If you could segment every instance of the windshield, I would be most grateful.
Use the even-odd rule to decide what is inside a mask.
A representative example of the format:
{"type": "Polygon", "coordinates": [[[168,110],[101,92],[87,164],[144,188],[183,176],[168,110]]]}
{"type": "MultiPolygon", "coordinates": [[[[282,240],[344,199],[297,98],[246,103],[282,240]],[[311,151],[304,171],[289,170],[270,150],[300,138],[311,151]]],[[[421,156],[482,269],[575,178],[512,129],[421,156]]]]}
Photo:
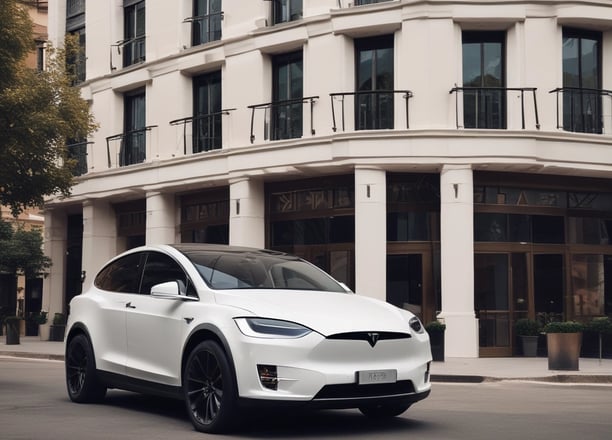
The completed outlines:
{"type": "Polygon", "coordinates": [[[296,257],[285,255],[275,255],[248,253],[187,253],[187,257],[191,260],[206,283],[213,289],[273,289],[314,290],[336,292],[347,292],[342,286],[326,273],[313,265],[296,257]]]}

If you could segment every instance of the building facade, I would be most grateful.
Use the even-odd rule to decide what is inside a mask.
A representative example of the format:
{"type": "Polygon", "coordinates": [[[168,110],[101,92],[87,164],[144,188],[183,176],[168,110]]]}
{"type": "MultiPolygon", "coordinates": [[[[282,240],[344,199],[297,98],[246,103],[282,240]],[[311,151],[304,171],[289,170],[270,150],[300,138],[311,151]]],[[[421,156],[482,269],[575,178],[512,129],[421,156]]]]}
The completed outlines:
{"type": "Polygon", "coordinates": [[[319,265],[360,294],[379,298],[415,312],[426,322],[445,319],[447,357],[507,356],[514,353],[513,321],[545,314],[580,319],[612,313],[612,7],[607,1],[337,0],[113,0],[106,2],[59,0],[50,3],[50,35],[57,44],[67,32],[78,34],[86,55],[78,60],[82,92],[101,127],[91,138],[68,146],[82,164],[71,198],[49,198],[45,213],[45,248],[54,263],[43,290],[53,312],[62,311],[109,257],[138,244],[169,242],[209,242],[272,248],[297,254],[319,265]]]}

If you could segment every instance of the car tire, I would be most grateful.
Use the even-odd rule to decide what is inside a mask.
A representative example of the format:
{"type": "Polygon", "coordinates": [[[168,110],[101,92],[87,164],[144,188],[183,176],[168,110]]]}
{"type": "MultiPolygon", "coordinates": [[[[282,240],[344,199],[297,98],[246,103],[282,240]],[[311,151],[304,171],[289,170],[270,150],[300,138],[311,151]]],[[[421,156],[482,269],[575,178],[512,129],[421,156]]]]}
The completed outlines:
{"type": "Polygon", "coordinates": [[[378,405],[364,406],[358,409],[366,416],[372,418],[389,418],[394,417],[400,415],[406,411],[411,405],[409,404],[376,404],[378,405]]]}
{"type": "Polygon", "coordinates": [[[84,334],[80,334],[72,338],[68,344],[66,351],[65,363],[66,383],[68,394],[71,400],[78,403],[86,403],[97,402],[103,399],[106,393],[107,389],[99,380],[96,373],[95,358],[89,339],[84,334]]]}
{"type": "Polygon", "coordinates": [[[219,433],[226,432],[230,426],[237,427],[237,397],[235,380],[225,353],[215,341],[204,341],[197,345],[188,356],[183,374],[183,392],[187,410],[190,420],[197,431],[208,433],[219,433]]]}

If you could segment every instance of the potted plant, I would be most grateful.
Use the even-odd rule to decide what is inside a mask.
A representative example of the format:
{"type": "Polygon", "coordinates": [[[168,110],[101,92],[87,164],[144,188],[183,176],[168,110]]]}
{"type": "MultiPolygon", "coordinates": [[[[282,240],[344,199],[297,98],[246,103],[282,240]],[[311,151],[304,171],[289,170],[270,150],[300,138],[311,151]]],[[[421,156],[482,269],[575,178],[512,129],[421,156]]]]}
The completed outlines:
{"type": "Polygon", "coordinates": [[[4,320],[6,327],[6,345],[15,345],[20,344],[20,325],[22,318],[19,316],[7,316],[4,320]]]}
{"type": "Polygon", "coordinates": [[[547,335],[548,359],[548,364],[549,370],[568,370],[577,371],[579,368],[579,359],[581,347],[583,324],[573,321],[565,321],[563,322],[550,322],[543,327],[542,331],[547,335]]]}
{"type": "Polygon", "coordinates": [[[50,330],[50,339],[48,340],[55,341],[63,341],[64,337],[66,323],[66,319],[64,313],[55,313],[50,330]]]}
{"type": "Polygon", "coordinates": [[[515,329],[516,333],[521,339],[523,355],[527,357],[534,357],[537,355],[538,339],[541,331],[539,323],[537,321],[526,318],[516,320],[515,329]]]}
{"type": "Polygon", "coordinates": [[[34,313],[32,316],[32,320],[38,325],[38,333],[41,340],[49,340],[49,327],[44,327],[48,320],[48,312],[42,308],[38,313],[34,313]],[[43,331],[44,328],[47,331],[43,331]]]}
{"type": "Polygon", "coordinates": [[[609,317],[605,316],[606,317],[595,317],[587,324],[585,329],[598,334],[599,344],[599,359],[601,360],[603,356],[603,349],[602,338],[604,334],[612,334],[612,322],[609,317]]]}
{"type": "Polygon", "coordinates": [[[437,320],[429,323],[425,326],[425,328],[429,335],[433,361],[445,361],[444,348],[445,333],[446,325],[442,322],[437,320]]]}

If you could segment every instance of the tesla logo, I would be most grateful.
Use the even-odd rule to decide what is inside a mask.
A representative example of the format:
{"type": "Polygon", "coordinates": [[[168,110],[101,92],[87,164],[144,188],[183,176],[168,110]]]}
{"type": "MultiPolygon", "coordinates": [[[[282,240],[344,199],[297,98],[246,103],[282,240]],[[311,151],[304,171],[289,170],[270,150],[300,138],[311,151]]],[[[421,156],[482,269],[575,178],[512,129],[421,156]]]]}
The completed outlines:
{"type": "Polygon", "coordinates": [[[367,333],[368,342],[372,348],[373,347],[374,347],[378,341],[380,336],[379,333],[371,332],[372,333],[367,333]]]}

